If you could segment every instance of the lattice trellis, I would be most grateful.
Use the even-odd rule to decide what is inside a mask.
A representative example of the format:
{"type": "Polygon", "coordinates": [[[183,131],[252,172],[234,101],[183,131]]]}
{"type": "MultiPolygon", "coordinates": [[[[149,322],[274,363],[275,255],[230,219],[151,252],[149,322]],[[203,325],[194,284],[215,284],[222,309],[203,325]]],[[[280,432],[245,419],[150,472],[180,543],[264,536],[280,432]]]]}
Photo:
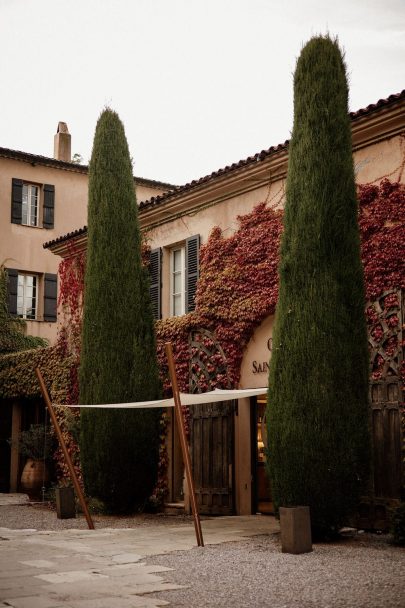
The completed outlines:
{"type": "Polygon", "coordinates": [[[389,509],[400,499],[404,482],[402,460],[404,456],[403,430],[403,402],[401,370],[404,354],[404,323],[405,319],[404,308],[404,294],[396,290],[391,290],[384,293],[374,301],[368,303],[366,308],[370,357],[370,398],[373,456],[373,473],[368,495],[361,502],[359,512],[359,526],[379,529],[387,529],[389,521],[389,509]]]}
{"type": "Polygon", "coordinates": [[[191,356],[190,361],[189,389],[191,393],[198,393],[217,388],[227,389],[231,388],[227,367],[226,357],[220,345],[211,332],[205,329],[197,329],[189,333],[189,344],[191,356]]]}
{"type": "Polygon", "coordinates": [[[403,299],[403,294],[399,291],[387,291],[380,296],[377,300],[368,303],[366,308],[367,314],[369,348],[370,352],[371,382],[393,376],[400,377],[400,368],[403,358],[403,349],[404,329],[403,324],[404,320],[403,299]]]}

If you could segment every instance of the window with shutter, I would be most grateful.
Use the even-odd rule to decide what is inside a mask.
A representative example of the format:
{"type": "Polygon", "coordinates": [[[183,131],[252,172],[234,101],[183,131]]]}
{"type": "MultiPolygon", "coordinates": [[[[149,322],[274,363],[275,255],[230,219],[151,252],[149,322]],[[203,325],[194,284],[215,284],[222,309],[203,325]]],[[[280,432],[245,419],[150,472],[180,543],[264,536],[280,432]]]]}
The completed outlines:
{"type": "Polygon", "coordinates": [[[153,315],[156,320],[161,318],[161,252],[161,248],[158,248],[151,251],[149,268],[150,274],[150,295],[153,315]]]}
{"type": "Polygon", "coordinates": [[[199,258],[200,236],[196,235],[191,237],[186,240],[185,283],[185,311],[188,312],[195,310],[195,298],[198,278],[199,276],[199,258]]]}
{"type": "Polygon", "coordinates": [[[57,274],[50,274],[46,273],[44,277],[44,321],[52,322],[56,322],[57,318],[57,274]]]}
{"type": "Polygon", "coordinates": [[[36,227],[40,226],[40,214],[42,208],[42,226],[47,229],[54,228],[55,186],[48,184],[42,185],[26,183],[22,179],[12,178],[12,185],[11,208],[11,222],[28,226],[36,227]]]}
{"type": "Polygon", "coordinates": [[[38,302],[43,286],[44,304],[44,321],[51,322],[57,322],[57,274],[46,273],[44,276],[9,268],[6,269],[8,278],[7,285],[7,301],[9,314],[17,316],[29,320],[38,320],[38,302]]]}
{"type": "Polygon", "coordinates": [[[38,294],[39,284],[39,277],[35,274],[27,273],[14,269],[6,269],[8,277],[7,286],[7,296],[8,310],[9,314],[30,320],[35,320],[37,317],[38,294]]]}

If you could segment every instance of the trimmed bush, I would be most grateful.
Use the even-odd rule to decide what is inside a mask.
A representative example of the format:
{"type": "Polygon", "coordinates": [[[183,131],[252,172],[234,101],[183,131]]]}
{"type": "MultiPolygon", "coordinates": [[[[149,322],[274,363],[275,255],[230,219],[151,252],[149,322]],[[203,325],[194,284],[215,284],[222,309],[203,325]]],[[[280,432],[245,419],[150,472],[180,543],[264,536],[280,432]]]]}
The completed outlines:
{"type": "Polygon", "coordinates": [[[364,483],[368,478],[369,451],[368,358],[364,305],[365,301],[357,219],[358,210],[355,187],[347,100],[348,94],[345,65],[337,42],[322,36],[311,39],[302,50],[294,75],[294,122],[289,154],[286,201],[279,272],[280,290],[273,336],[273,352],[270,365],[268,403],[269,465],[275,506],[310,505],[313,535],[325,537],[335,534],[355,507],[364,483]]]}

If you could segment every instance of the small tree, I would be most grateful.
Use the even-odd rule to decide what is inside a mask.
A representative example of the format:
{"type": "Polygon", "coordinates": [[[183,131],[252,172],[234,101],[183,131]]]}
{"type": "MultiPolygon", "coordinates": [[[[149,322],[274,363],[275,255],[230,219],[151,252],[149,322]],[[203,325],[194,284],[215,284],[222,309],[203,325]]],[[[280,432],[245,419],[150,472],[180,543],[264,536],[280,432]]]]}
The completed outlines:
{"type": "Polygon", "coordinates": [[[290,144],[286,202],[279,273],[280,289],[273,339],[273,356],[270,364],[268,408],[269,462],[274,498],[277,506],[309,505],[314,533],[322,536],[335,532],[354,509],[367,474],[369,458],[368,397],[368,356],[364,306],[365,302],[357,220],[357,208],[347,101],[348,91],[344,62],[337,42],[327,37],[314,37],[304,47],[298,60],[294,77],[294,125],[290,144]]]}
{"type": "MultiPolygon", "coordinates": [[[[123,126],[117,114],[107,108],[101,115],[97,124],[89,172],[88,245],[85,281],[81,363],[79,372],[80,404],[121,403],[158,398],[160,394],[156,357],[155,338],[146,271],[141,264],[141,246],[131,161],[123,126]]],[[[153,488],[157,475],[159,423],[159,411],[120,409],[84,410],[81,417],[81,460],[87,493],[103,501],[110,511],[128,511],[145,503],[153,488]]]]}

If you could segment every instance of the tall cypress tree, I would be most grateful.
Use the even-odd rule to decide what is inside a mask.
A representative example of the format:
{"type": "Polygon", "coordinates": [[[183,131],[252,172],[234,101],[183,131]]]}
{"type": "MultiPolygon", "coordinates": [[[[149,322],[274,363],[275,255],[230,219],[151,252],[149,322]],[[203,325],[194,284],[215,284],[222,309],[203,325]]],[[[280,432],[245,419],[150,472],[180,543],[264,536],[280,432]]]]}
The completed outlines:
{"type": "MultiPolygon", "coordinates": [[[[141,263],[140,233],[131,162],[123,126],[117,114],[107,108],[98,119],[89,169],[88,244],[85,283],[81,362],[79,372],[80,404],[118,403],[154,399],[160,395],[153,321],[146,272],[141,263]]],[[[98,410],[83,409],[81,416],[81,435],[80,444],[82,468],[87,493],[103,501],[110,511],[124,512],[143,505],[153,488],[157,473],[159,424],[159,410],[106,409],[98,410]]]]}
{"type": "Polygon", "coordinates": [[[364,310],[365,300],[357,215],[357,206],[351,144],[351,131],[348,113],[348,89],[344,62],[337,42],[327,36],[312,38],[303,49],[297,63],[294,78],[294,121],[289,153],[284,229],[281,246],[280,289],[273,339],[273,353],[270,365],[268,402],[269,466],[276,506],[310,505],[313,533],[323,536],[335,532],[356,506],[363,483],[366,479],[369,459],[368,394],[368,353],[364,310]]]}

